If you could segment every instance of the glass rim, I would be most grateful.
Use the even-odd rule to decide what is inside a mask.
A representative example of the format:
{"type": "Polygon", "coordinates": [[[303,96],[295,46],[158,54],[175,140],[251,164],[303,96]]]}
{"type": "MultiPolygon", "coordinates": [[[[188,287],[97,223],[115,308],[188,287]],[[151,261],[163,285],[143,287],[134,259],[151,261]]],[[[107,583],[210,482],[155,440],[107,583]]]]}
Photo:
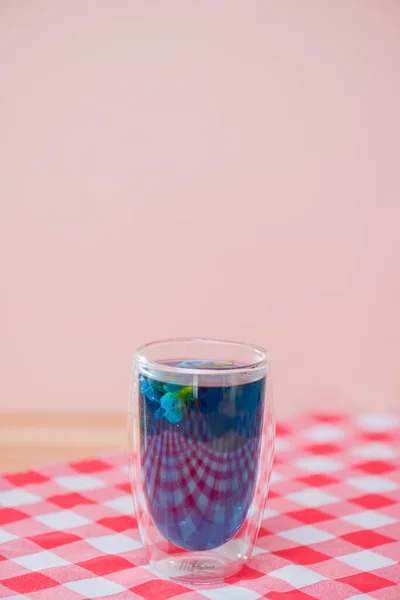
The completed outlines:
{"type": "Polygon", "coordinates": [[[135,354],[136,359],[141,365],[160,372],[181,374],[184,375],[225,375],[234,374],[256,370],[267,366],[269,362],[270,356],[269,351],[261,346],[248,343],[235,341],[212,338],[194,337],[179,337],[175,338],[166,338],[144,343],[137,347],[135,354]],[[259,360],[225,368],[217,367],[205,368],[196,368],[178,367],[158,362],[147,358],[144,353],[145,350],[151,347],[169,343],[185,343],[196,342],[214,344],[227,344],[249,350],[253,350],[260,358],[259,360]]]}

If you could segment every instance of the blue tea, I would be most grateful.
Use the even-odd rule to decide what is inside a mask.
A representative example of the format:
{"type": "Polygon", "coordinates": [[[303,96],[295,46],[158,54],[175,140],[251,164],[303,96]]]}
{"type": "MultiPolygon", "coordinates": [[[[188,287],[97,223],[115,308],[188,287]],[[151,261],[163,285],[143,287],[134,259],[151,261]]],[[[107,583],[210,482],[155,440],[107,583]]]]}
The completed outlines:
{"type": "MultiPolygon", "coordinates": [[[[149,512],[155,525],[164,537],[176,546],[191,550],[205,550],[219,547],[233,537],[245,521],[255,490],[261,441],[264,405],[265,378],[248,383],[229,385],[203,386],[201,374],[192,381],[193,385],[182,385],[139,375],[140,397],[141,459],[144,491],[149,512]]],[[[168,363],[173,366],[201,369],[206,368],[221,369],[221,373],[232,365],[207,361],[176,361],[168,363]]]]}

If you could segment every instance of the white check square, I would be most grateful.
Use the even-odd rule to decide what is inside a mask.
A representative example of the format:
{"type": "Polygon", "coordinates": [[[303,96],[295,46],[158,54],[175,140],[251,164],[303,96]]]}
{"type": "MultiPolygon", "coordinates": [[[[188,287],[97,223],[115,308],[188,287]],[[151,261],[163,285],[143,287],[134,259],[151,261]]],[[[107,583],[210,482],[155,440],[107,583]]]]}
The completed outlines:
{"type": "Polygon", "coordinates": [[[280,579],[288,583],[292,586],[297,589],[320,582],[321,581],[326,580],[326,578],[311,570],[299,565],[289,565],[269,573],[270,576],[280,579]]]}
{"type": "Polygon", "coordinates": [[[274,483],[278,483],[285,480],[284,476],[279,473],[275,472],[277,471],[272,471],[270,481],[271,485],[274,485],[274,483]]]}
{"type": "Polygon", "coordinates": [[[310,545],[335,539],[334,535],[325,531],[320,530],[315,527],[310,525],[306,525],[282,532],[279,534],[282,538],[290,540],[302,545],[310,545]]]}
{"type": "Polygon", "coordinates": [[[369,431],[375,432],[384,431],[388,431],[396,429],[400,427],[400,418],[393,414],[378,413],[376,414],[372,414],[368,414],[360,415],[357,419],[357,424],[363,429],[369,431]]]}
{"type": "Polygon", "coordinates": [[[347,598],[347,600],[376,600],[371,596],[370,596],[367,594],[355,594],[357,595],[350,597],[352,598],[347,598]]]}
{"type": "Polygon", "coordinates": [[[253,556],[255,556],[259,554],[265,554],[269,553],[269,550],[264,548],[260,548],[256,546],[253,548],[252,555],[253,556]]]}
{"type": "Polygon", "coordinates": [[[23,556],[13,559],[13,563],[14,562],[32,571],[40,571],[45,569],[69,565],[70,563],[57,555],[51,552],[47,551],[43,551],[34,554],[23,556]]]}
{"type": "Polygon", "coordinates": [[[396,519],[391,518],[376,511],[371,510],[367,510],[356,514],[344,516],[343,515],[342,520],[365,529],[371,530],[380,527],[396,523],[396,519]]]}
{"type": "Polygon", "coordinates": [[[348,484],[352,486],[365,492],[372,493],[379,493],[392,491],[398,489],[399,485],[393,481],[384,477],[370,475],[368,476],[357,477],[349,478],[347,481],[348,484]]]}
{"type": "Polygon", "coordinates": [[[335,496],[323,491],[316,488],[308,488],[303,490],[296,492],[288,494],[287,498],[295,502],[307,507],[312,508],[320,507],[329,504],[335,503],[341,500],[335,496]]]}
{"type": "Polygon", "coordinates": [[[395,458],[398,454],[394,448],[387,444],[381,443],[377,443],[364,444],[353,449],[351,452],[354,456],[356,456],[367,459],[378,460],[382,460],[395,458]]]}
{"type": "Polygon", "coordinates": [[[92,538],[88,538],[87,542],[97,549],[106,554],[119,554],[137,549],[142,547],[141,543],[125,535],[116,533],[114,534],[92,538]]]}
{"type": "Polygon", "coordinates": [[[279,514],[278,511],[273,510],[268,508],[265,508],[263,514],[263,519],[268,519],[273,517],[279,514]]]}
{"type": "Polygon", "coordinates": [[[62,510],[62,511],[44,514],[35,517],[36,520],[53,529],[61,531],[70,529],[81,526],[90,524],[92,522],[86,518],[81,516],[70,510],[62,510]]]}
{"type": "Polygon", "coordinates": [[[275,440],[275,450],[278,454],[278,452],[282,452],[289,451],[291,448],[291,443],[287,440],[286,439],[277,437],[275,440]]]}
{"type": "Polygon", "coordinates": [[[132,497],[129,495],[124,495],[107,501],[103,504],[121,513],[126,515],[133,516],[134,512],[134,507],[132,497]]]}
{"type": "Polygon", "coordinates": [[[345,468],[345,466],[342,462],[328,457],[320,456],[308,456],[303,458],[298,459],[295,463],[296,466],[304,471],[312,473],[325,473],[337,471],[345,468]]]}
{"type": "Polygon", "coordinates": [[[397,562],[388,558],[369,550],[362,551],[342,556],[336,559],[361,571],[368,572],[378,569],[394,565],[397,562]]]}
{"type": "Polygon", "coordinates": [[[16,489],[7,490],[7,491],[0,492],[0,506],[7,507],[14,507],[21,506],[38,502],[42,500],[39,496],[33,494],[23,489],[14,488],[16,489]]]}
{"type": "Polygon", "coordinates": [[[341,428],[330,424],[319,424],[305,431],[305,436],[308,438],[316,442],[326,443],[338,441],[344,439],[345,435],[345,431],[341,428]]]}
{"type": "Polygon", "coordinates": [[[16,539],[17,535],[16,537],[15,535],[10,533],[2,528],[0,528],[0,544],[2,544],[13,540],[16,539]]]}
{"type": "Polygon", "coordinates": [[[201,589],[201,595],[212,600],[225,600],[229,597],[229,600],[258,600],[263,597],[258,593],[252,590],[246,589],[242,587],[233,585],[229,585],[228,590],[225,588],[220,588],[213,590],[201,589]]]}
{"type": "Polygon", "coordinates": [[[71,476],[63,476],[55,477],[54,480],[58,485],[65,488],[70,491],[80,492],[89,490],[93,489],[97,489],[105,486],[105,482],[100,479],[96,477],[85,475],[75,475],[71,476]]]}
{"type": "Polygon", "coordinates": [[[63,584],[67,587],[67,588],[82,595],[84,597],[90,599],[103,597],[127,591],[127,589],[121,585],[101,577],[96,577],[92,578],[63,584]]]}

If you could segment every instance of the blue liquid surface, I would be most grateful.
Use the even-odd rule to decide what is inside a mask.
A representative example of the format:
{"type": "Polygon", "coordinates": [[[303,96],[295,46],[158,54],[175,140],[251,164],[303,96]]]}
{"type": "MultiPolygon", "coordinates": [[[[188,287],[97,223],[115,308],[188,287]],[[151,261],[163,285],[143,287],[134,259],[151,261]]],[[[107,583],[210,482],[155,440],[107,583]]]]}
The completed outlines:
{"type": "MultiPolygon", "coordinates": [[[[251,383],[221,387],[185,386],[162,382],[139,375],[140,397],[141,459],[144,491],[149,512],[157,528],[165,538],[175,545],[188,550],[202,550],[216,548],[231,539],[244,523],[253,498],[258,470],[264,407],[265,378],[251,383]]],[[[185,362],[178,366],[193,366],[193,363],[185,362]]],[[[203,361],[206,368],[210,364],[203,361]]]]}

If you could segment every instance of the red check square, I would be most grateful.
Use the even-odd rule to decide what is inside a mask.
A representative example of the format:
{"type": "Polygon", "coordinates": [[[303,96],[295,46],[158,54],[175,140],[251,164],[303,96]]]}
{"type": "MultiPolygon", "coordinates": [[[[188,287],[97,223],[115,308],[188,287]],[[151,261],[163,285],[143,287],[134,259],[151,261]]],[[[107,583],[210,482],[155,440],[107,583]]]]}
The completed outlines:
{"type": "Polygon", "coordinates": [[[353,498],[352,497],[350,501],[355,504],[362,506],[367,509],[378,509],[383,507],[390,506],[396,503],[395,500],[379,494],[367,494],[365,495],[353,498]]]}
{"type": "Polygon", "coordinates": [[[164,580],[157,579],[159,580],[152,580],[132,588],[131,591],[144,598],[154,600],[168,600],[190,591],[189,589],[181,585],[164,580]]]}
{"type": "Polygon", "coordinates": [[[130,494],[131,492],[131,484],[129,483],[118,484],[117,488],[126,493],[130,494]]]}
{"type": "Polygon", "coordinates": [[[118,516],[116,517],[110,517],[104,518],[98,521],[98,524],[113,530],[114,531],[119,532],[131,529],[137,529],[137,522],[135,518],[127,516],[118,516]]]}
{"type": "Polygon", "coordinates": [[[299,480],[311,487],[319,487],[329,485],[329,484],[338,483],[338,480],[328,476],[320,474],[315,474],[307,477],[303,477],[299,480]]]}
{"type": "Polygon", "coordinates": [[[47,550],[68,544],[81,540],[81,538],[75,535],[65,532],[57,531],[53,531],[48,533],[38,535],[30,537],[29,539],[36,544],[41,547],[47,550]]]}
{"type": "Polygon", "coordinates": [[[279,422],[277,423],[276,424],[276,435],[278,436],[282,436],[287,435],[291,433],[291,429],[286,424],[286,426],[279,422]]]}
{"type": "Polygon", "coordinates": [[[26,594],[54,587],[59,585],[58,582],[38,572],[34,572],[26,574],[0,581],[2,585],[20,594],[26,594]]]}
{"type": "Polygon", "coordinates": [[[308,594],[299,590],[293,590],[285,592],[270,592],[263,596],[269,600],[316,600],[315,596],[311,596],[308,594]]]}
{"type": "Polygon", "coordinates": [[[315,454],[332,454],[340,451],[340,447],[337,447],[339,446],[332,444],[326,443],[324,444],[316,444],[305,446],[305,451],[315,454]]]}
{"type": "Polygon", "coordinates": [[[258,538],[264,537],[267,536],[272,535],[272,531],[266,529],[262,526],[261,526],[258,534],[258,538]]]}
{"type": "Polygon", "coordinates": [[[353,587],[361,592],[367,593],[373,591],[384,589],[390,586],[396,585],[393,582],[383,578],[370,573],[364,572],[366,573],[361,573],[342,578],[337,580],[353,587]]]}
{"type": "Polygon", "coordinates": [[[97,557],[77,564],[79,566],[99,576],[107,575],[113,573],[119,572],[119,571],[132,568],[134,565],[124,558],[119,556],[107,555],[101,555],[97,557]]]}
{"type": "Polygon", "coordinates": [[[24,519],[29,518],[26,514],[21,511],[11,508],[2,508],[0,511],[0,526],[4,525],[24,519]]]}
{"type": "Polygon", "coordinates": [[[35,471],[26,471],[20,473],[12,474],[5,476],[5,480],[6,479],[16,487],[22,487],[27,485],[43,483],[44,482],[49,481],[49,478],[35,471]]]}
{"type": "Polygon", "coordinates": [[[307,547],[308,546],[300,546],[274,552],[275,555],[280,557],[284,559],[300,565],[310,565],[325,561],[330,559],[331,557],[307,547]]]}
{"type": "Polygon", "coordinates": [[[375,441],[390,442],[394,439],[393,438],[392,434],[387,432],[364,432],[362,436],[365,439],[371,441],[375,441]]]}
{"type": "Polygon", "coordinates": [[[252,580],[257,579],[264,576],[264,573],[246,566],[239,572],[235,575],[231,577],[226,579],[227,584],[232,585],[242,580],[252,580]]]}
{"type": "Polygon", "coordinates": [[[376,460],[377,461],[369,461],[361,463],[354,465],[354,468],[361,470],[366,473],[373,475],[381,474],[395,470],[397,468],[392,464],[384,461],[380,461],[376,460]]]}
{"type": "Polygon", "coordinates": [[[372,530],[361,530],[359,531],[351,532],[340,537],[345,540],[357,546],[367,549],[373,548],[385,544],[397,541],[386,536],[380,534],[372,530]]]}
{"type": "Polygon", "coordinates": [[[79,473],[93,473],[105,471],[110,469],[112,465],[110,465],[105,462],[101,460],[95,459],[90,460],[84,460],[75,462],[70,465],[73,469],[79,473]]]}
{"type": "Polygon", "coordinates": [[[326,513],[317,509],[308,508],[310,509],[306,509],[290,512],[286,514],[291,517],[305,524],[312,524],[321,522],[329,520],[334,518],[333,516],[326,513]]]}
{"type": "Polygon", "coordinates": [[[320,422],[325,423],[336,423],[340,422],[344,420],[344,415],[340,414],[332,413],[314,413],[312,416],[313,419],[320,422]]]}
{"type": "Polygon", "coordinates": [[[62,508],[67,509],[80,505],[94,504],[93,500],[87,498],[81,494],[77,493],[68,493],[66,494],[61,494],[52,496],[48,498],[48,501],[62,508]]]}

